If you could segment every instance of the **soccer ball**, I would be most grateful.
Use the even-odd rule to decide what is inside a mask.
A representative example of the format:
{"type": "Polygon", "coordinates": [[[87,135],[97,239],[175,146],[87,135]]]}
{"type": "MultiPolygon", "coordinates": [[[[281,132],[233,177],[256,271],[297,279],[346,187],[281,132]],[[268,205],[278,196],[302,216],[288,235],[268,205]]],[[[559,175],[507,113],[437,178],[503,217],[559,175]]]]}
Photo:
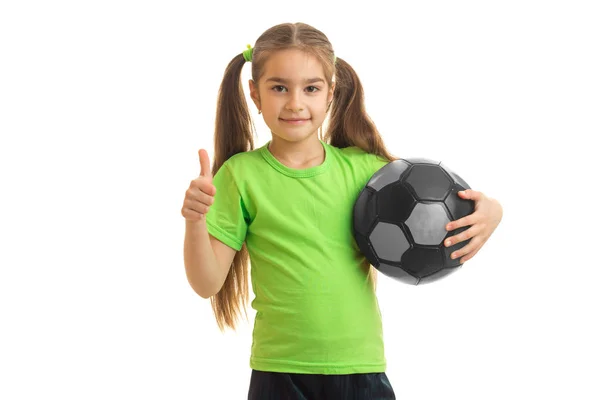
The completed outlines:
{"type": "Polygon", "coordinates": [[[353,234],[360,250],[371,264],[385,275],[403,283],[415,285],[434,282],[452,273],[461,267],[460,258],[454,259],[449,258],[452,252],[465,246],[470,240],[463,241],[450,247],[444,245],[445,239],[469,228],[468,226],[449,231],[445,230],[447,223],[473,213],[474,209],[474,201],[459,198],[458,192],[470,188],[463,179],[440,162],[423,158],[397,159],[387,164],[374,174],[360,193],[354,205],[353,214],[353,234]]]}

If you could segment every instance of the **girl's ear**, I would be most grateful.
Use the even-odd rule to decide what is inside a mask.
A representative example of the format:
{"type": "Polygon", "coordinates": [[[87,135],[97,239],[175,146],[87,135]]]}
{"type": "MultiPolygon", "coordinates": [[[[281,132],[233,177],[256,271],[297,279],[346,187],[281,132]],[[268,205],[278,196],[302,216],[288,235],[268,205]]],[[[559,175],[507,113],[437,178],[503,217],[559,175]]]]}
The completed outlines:
{"type": "Polygon", "coordinates": [[[257,86],[251,78],[249,81],[249,83],[250,95],[256,106],[259,110],[261,109],[260,104],[260,97],[258,92],[258,88],[257,86]]]}
{"type": "Polygon", "coordinates": [[[328,107],[327,106],[327,111],[329,111],[333,99],[333,95],[335,90],[335,82],[333,82],[331,88],[329,88],[327,99],[327,103],[328,107]]]}

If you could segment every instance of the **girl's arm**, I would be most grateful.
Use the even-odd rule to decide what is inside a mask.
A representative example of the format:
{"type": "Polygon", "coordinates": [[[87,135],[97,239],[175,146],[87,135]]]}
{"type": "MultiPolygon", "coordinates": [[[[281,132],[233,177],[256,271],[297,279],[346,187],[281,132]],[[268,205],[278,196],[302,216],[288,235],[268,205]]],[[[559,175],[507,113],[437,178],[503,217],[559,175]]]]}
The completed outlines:
{"type": "Polygon", "coordinates": [[[446,228],[449,231],[466,226],[470,226],[468,229],[452,237],[448,238],[445,242],[445,246],[451,246],[466,240],[471,239],[467,245],[456,251],[450,257],[455,258],[461,257],[460,262],[461,264],[475,256],[495,230],[501,221],[503,216],[503,209],[498,200],[491,198],[480,192],[470,189],[462,191],[458,192],[460,197],[464,199],[469,199],[475,201],[475,211],[471,214],[457,220],[449,223],[446,228]]]}
{"type": "Polygon", "coordinates": [[[188,281],[193,290],[200,296],[204,298],[208,298],[216,294],[222,287],[230,267],[233,261],[236,251],[208,234],[205,218],[199,221],[186,221],[186,227],[184,243],[184,262],[188,281]]]}

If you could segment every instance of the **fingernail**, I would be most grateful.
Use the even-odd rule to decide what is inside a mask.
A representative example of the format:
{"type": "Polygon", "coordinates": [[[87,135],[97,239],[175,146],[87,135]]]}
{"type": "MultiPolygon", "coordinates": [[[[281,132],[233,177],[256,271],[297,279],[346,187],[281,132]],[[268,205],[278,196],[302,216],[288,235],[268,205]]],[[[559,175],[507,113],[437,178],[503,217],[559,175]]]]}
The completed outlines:
{"type": "Polygon", "coordinates": [[[448,240],[445,242],[446,246],[450,246],[451,244],[451,240],[448,240]]]}

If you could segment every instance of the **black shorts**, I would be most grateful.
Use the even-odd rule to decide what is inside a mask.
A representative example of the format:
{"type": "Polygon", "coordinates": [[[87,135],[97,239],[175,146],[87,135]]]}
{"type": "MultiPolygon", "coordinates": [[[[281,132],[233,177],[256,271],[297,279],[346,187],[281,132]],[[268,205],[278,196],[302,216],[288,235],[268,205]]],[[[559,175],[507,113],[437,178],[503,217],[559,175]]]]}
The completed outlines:
{"type": "Polygon", "coordinates": [[[268,372],[252,370],[248,396],[248,400],[396,400],[393,389],[385,373],[368,373],[336,375],[305,374],[268,372]]]}

